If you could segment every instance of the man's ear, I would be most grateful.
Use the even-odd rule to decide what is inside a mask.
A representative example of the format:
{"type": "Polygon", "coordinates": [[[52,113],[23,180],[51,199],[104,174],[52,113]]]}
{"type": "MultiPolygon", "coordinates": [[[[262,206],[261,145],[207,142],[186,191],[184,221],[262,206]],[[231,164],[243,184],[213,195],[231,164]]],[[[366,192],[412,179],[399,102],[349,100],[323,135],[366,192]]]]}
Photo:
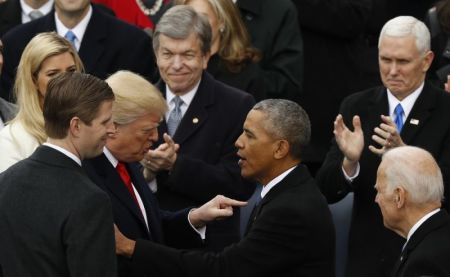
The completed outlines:
{"type": "Polygon", "coordinates": [[[405,206],[406,199],[407,195],[407,191],[401,186],[398,186],[398,187],[394,189],[394,200],[396,204],[397,208],[401,208],[405,206]]]}
{"type": "Polygon", "coordinates": [[[108,138],[116,138],[118,133],[119,133],[119,124],[118,124],[114,122],[113,121],[114,131],[113,133],[108,133],[107,136],[108,134],[108,138]]]}
{"type": "Polygon", "coordinates": [[[278,140],[275,142],[275,147],[274,158],[277,159],[281,159],[285,157],[289,154],[290,148],[289,142],[285,140],[278,140]]]}
{"type": "Polygon", "coordinates": [[[80,118],[76,117],[74,117],[70,120],[69,129],[69,134],[70,134],[75,137],[79,137],[80,135],[81,130],[81,126],[82,122],[81,122],[80,118]]]}

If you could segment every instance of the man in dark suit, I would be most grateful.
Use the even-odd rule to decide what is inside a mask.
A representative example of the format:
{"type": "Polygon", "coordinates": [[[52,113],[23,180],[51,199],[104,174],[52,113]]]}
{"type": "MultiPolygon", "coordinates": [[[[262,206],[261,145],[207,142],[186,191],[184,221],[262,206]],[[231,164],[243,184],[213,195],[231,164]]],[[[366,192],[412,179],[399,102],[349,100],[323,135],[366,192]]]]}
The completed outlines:
{"type": "Polygon", "coordinates": [[[303,42],[298,23],[296,8],[290,0],[280,0],[276,1],[268,0],[237,0],[235,2],[241,13],[244,22],[250,35],[253,46],[259,49],[262,53],[261,67],[264,72],[264,82],[267,98],[281,98],[299,101],[299,97],[303,89],[303,58],[304,54],[303,47],[303,42]]]}
{"type": "Polygon", "coordinates": [[[0,2],[0,38],[9,30],[18,25],[29,22],[40,17],[49,13],[53,8],[53,0],[25,0],[22,2],[19,0],[7,0],[9,1],[0,2]]]}
{"type": "Polygon", "coordinates": [[[259,203],[254,209],[246,234],[242,240],[218,253],[204,253],[175,250],[142,240],[132,241],[126,238],[116,229],[116,253],[130,257],[136,269],[153,276],[325,276],[334,276],[334,229],[326,202],[305,166],[301,164],[301,153],[310,136],[310,126],[307,114],[299,105],[292,101],[270,99],[257,103],[248,114],[243,127],[243,132],[236,142],[242,177],[253,179],[263,186],[259,203]]]}
{"type": "MultiPolygon", "coordinates": [[[[123,231],[126,236],[135,239],[143,239],[180,248],[200,247],[202,243],[201,237],[204,237],[203,223],[205,219],[198,215],[203,208],[194,209],[188,208],[172,213],[161,211],[142,174],[139,163],[158,136],[157,127],[167,108],[165,100],[157,89],[142,77],[136,74],[126,71],[121,71],[112,75],[106,80],[113,90],[116,98],[113,108],[113,121],[116,127],[116,132],[108,137],[102,156],[84,161],[83,166],[86,170],[90,178],[110,196],[112,203],[115,224],[123,231]],[[200,221],[195,219],[200,217],[200,221]]],[[[143,275],[133,271],[129,264],[128,259],[119,259],[119,276],[141,276],[143,275]]],[[[225,199],[221,203],[237,203],[225,199]]]]}
{"type": "Polygon", "coordinates": [[[2,37],[4,45],[4,54],[6,58],[4,66],[4,73],[1,77],[0,90],[4,94],[0,95],[7,100],[11,98],[10,94],[17,66],[23,50],[32,37],[38,33],[48,31],[55,31],[60,35],[71,40],[78,51],[86,72],[103,79],[120,69],[125,69],[138,73],[147,78],[153,78],[155,68],[153,54],[151,48],[151,41],[148,35],[138,28],[123,22],[100,11],[98,7],[90,4],[90,0],[78,0],[73,3],[67,0],[55,0],[55,12],[26,24],[16,27],[2,37]]]}
{"type": "Polygon", "coordinates": [[[109,86],[103,81],[90,75],[78,73],[64,73],[50,81],[43,106],[46,133],[49,139],[28,158],[17,163],[0,175],[0,276],[101,276],[110,277],[116,275],[114,248],[113,225],[111,205],[107,195],[90,181],[81,168],[81,160],[99,155],[106,141],[107,134],[114,131],[111,119],[112,103],[114,96],[109,86]]]}
{"type": "MultiPolygon", "coordinates": [[[[424,82],[426,73],[434,56],[430,49],[430,38],[429,31],[423,23],[412,17],[406,16],[393,19],[385,24],[380,35],[379,50],[379,59],[380,73],[384,86],[370,89],[347,97],[341,104],[340,113],[334,123],[335,140],[317,176],[317,181],[329,202],[335,202],[341,199],[350,191],[354,192],[353,218],[349,238],[349,253],[346,276],[388,276],[401,247],[401,239],[392,232],[383,228],[381,214],[373,201],[375,194],[373,187],[380,159],[379,155],[392,148],[406,144],[419,146],[429,151],[438,161],[444,176],[444,183],[448,184],[450,173],[450,95],[424,82]],[[346,128],[353,123],[353,130],[346,128]]],[[[445,190],[447,197],[450,190],[445,190]]]]}
{"type": "MultiPolygon", "coordinates": [[[[219,193],[228,197],[243,200],[249,199],[255,185],[243,181],[239,173],[238,160],[233,143],[238,136],[246,114],[254,103],[253,96],[223,84],[204,71],[208,63],[211,41],[211,29],[207,18],[196,13],[191,7],[179,5],[166,12],[156,27],[153,38],[154,49],[161,78],[160,88],[170,108],[158,130],[160,139],[155,150],[149,151],[145,165],[147,177],[155,175],[157,176],[150,185],[156,194],[162,208],[172,210],[201,205],[219,193]],[[171,136],[179,148],[177,153],[164,138],[165,131],[171,136]]],[[[235,211],[234,217],[208,225],[206,246],[212,249],[219,250],[239,239],[239,211],[235,211]]]]}
{"type": "Polygon", "coordinates": [[[450,276],[450,264],[448,260],[450,253],[450,217],[445,210],[441,210],[444,189],[442,175],[438,165],[430,153],[418,147],[406,146],[390,150],[383,155],[381,164],[378,169],[376,186],[377,194],[375,199],[381,210],[385,227],[390,229],[406,239],[402,252],[394,268],[391,276],[396,277],[423,276],[450,276]]]}

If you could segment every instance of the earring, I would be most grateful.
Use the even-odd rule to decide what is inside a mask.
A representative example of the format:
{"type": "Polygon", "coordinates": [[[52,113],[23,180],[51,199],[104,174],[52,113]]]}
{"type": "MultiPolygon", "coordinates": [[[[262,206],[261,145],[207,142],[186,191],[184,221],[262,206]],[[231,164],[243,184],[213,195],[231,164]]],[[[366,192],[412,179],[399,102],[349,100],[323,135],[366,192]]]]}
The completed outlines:
{"type": "Polygon", "coordinates": [[[219,32],[222,33],[224,32],[224,28],[222,25],[219,29],[219,32]]]}

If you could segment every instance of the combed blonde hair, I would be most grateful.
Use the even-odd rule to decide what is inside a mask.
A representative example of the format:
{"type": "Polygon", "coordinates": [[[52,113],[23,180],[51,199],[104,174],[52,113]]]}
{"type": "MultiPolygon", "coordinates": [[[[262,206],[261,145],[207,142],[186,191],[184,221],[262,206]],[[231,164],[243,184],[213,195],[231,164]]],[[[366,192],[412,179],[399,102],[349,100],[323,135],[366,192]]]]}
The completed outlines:
{"type": "Polygon", "coordinates": [[[168,108],[165,100],[159,90],[143,77],[135,73],[128,71],[118,71],[105,80],[112,89],[115,96],[115,100],[113,104],[113,122],[121,125],[130,123],[142,116],[151,113],[156,114],[163,117],[168,108]]]}
{"type": "MultiPolygon", "coordinates": [[[[261,59],[261,55],[260,51],[252,46],[248,32],[244,23],[241,18],[241,15],[238,9],[232,1],[233,0],[204,0],[205,4],[209,4],[216,16],[218,21],[224,25],[223,31],[219,32],[220,38],[220,42],[218,54],[224,62],[228,69],[232,72],[236,73],[241,71],[245,64],[257,62],[261,59]]],[[[189,4],[190,0],[175,0],[175,4],[189,4]]]]}
{"type": "Polygon", "coordinates": [[[21,122],[27,132],[37,139],[40,145],[47,140],[47,136],[44,127],[44,119],[37,86],[37,78],[43,62],[50,57],[68,52],[73,56],[77,72],[83,71],[83,65],[76,51],[68,41],[54,32],[45,32],[37,35],[28,43],[23,52],[18,66],[14,88],[14,92],[18,107],[18,115],[11,121],[11,125],[15,122],[21,122]]]}

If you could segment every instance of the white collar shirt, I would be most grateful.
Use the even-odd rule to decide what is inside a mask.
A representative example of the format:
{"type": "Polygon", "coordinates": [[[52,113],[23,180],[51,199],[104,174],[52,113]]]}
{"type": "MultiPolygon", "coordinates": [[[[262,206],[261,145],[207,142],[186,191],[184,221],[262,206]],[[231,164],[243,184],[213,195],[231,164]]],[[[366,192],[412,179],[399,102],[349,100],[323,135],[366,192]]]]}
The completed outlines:
{"type": "Polygon", "coordinates": [[[76,37],[75,40],[75,47],[77,51],[79,51],[83,38],[89,22],[92,16],[92,6],[89,6],[89,10],[85,16],[74,28],[70,29],[67,28],[61,21],[58,17],[58,15],[55,11],[55,18],[56,30],[57,32],[60,36],[65,37],[66,33],[70,30],[74,33],[76,37]]]}
{"type": "Polygon", "coordinates": [[[399,101],[392,93],[389,89],[387,89],[387,93],[389,106],[389,115],[394,121],[395,119],[395,113],[394,111],[396,106],[400,103],[404,111],[403,122],[404,123],[408,117],[417,99],[420,95],[423,89],[424,85],[424,83],[422,83],[418,88],[409,95],[402,100],[403,101],[399,101]]]}
{"type": "MultiPolygon", "coordinates": [[[[139,204],[139,208],[144,218],[146,225],[147,229],[149,228],[148,225],[148,221],[146,212],[145,207],[141,198],[133,183],[132,182],[132,187],[138,203],[139,204]]],[[[108,160],[114,168],[116,168],[119,162],[107,148],[108,147],[104,147],[103,150],[103,152],[108,160]]]]}
{"type": "MultiPolygon", "coordinates": [[[[184,94],[179,96],[183,102],[183,105],[180,106],[181,112],[183,117],[186,112],[197,92],[200,82],[200,80],[194,87],[193,89],[184,94]]],[[[166,113],[166,120],[168,119],[170,114],[175,107],[175,103],[174,103],[173,99],[176,95],[171,91],[168,85],[166,85],[166,101],[169,108],[167,112],[166,113]]]]}
{"type": "Polygon", "coordinates": [[[81,159],[77,156],[71,152],[61,147],[51,143],[47,142],[46,142],[42,144],[46,146],[47,146],[60,152],[66,156],[73,160],[81,167],[81,159]]]}
{"type": "Polygon", "coordinates": [[[21,17],[22,24],[32,21],[29,15],[30,13],[31,12],[36,10],[41,12],[43,15],[44,16],[48,14],[52,10],[54,2],[54,0],[50,0],[39,8],[37,9],[35,9],[28,5],[24,0],[20,0],[21,10],[22,8],[21,17]]]}
{"type": "Polygon", "coordinates": [[[274,187],[280,182],[293,170],[297,167],[297,165],[295,166],[290,168],[279,175],[273,179],[266,185],[262,188],[261,193],[261,199],[274,187]]]}

